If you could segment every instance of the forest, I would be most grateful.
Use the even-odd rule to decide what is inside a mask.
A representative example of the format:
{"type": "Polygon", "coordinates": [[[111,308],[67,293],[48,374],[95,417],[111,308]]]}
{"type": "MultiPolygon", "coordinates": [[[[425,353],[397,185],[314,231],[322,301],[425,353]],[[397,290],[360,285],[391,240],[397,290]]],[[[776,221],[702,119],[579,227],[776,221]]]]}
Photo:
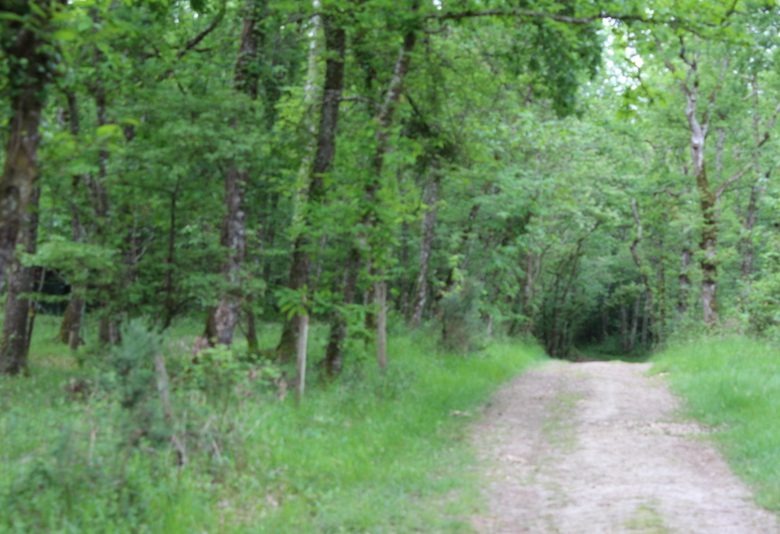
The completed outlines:
{"type": "MultiPolygon", "coordinates": [[[[772,0],[3,0],[0,9],[0,283],[4,308],[0,344],[0,532],[461,532],[455,507],[479,507],[468,494],[446,503],[451,488],[474,485],[457,466],[471,461],[463,425],[501,383],[545,358],[573,361],[618,357],[639,360],[692,340],[736,339],[756,352],[772,353],[752,379],[780,375],[775,343],[780,340],[780,188],[774,178],[780,161],[780,5],[772,0]]],[[[780,510],[780,478],[771,479],[763,503],[780,510]]],[[[665,369],[708,369],[664,355],[665,369]]],[[[715,359],[731,371],[749,358],[715,359]]]]}

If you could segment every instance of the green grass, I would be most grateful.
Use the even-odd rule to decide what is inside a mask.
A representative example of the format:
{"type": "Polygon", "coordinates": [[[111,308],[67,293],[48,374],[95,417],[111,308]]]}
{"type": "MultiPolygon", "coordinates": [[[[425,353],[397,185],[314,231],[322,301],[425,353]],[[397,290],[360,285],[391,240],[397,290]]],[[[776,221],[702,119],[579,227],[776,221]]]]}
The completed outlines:
{"type": "Polygon", "coordinates": [[[684,398],[692,415],[716,429],[715,434],[734,470],[755,488],[758,502],[769,509],[780,510],[780,395],[780,351],[766,343],[741,336],[701,338],[672,345],[653,359],[655,372],[668,372],[672,388],[684,398]]]}
{"type": "MultiPolygon", "coordinates": [[[[480,507],[474,455],[467,440],[468,422],[499,385],[542,357],[539,348],[515,343],[495,343],[468,357],[440,353],[424,333],[390,336],[390,370],[382,376],[370,358],[354,353],[341,380],[331,384],[318,379],[313,369],[311,387],[301,407],[289,398],[279,402],[271,388],[246,396],[236,394],[224,411],[198,400],[177,404],[178,415],[223,429],[210,453],[193,451],[188,467],[180,471],[173,466],[170,452],[122,447],[121,409],[110,399],[96,394],[81,402],[68,398],[63,385],[72,377],[95,375],[96,354],[80,369],[65,349],[53,340],[57,322],[43,317],[34,344],[30,378],[0,378],[0,531],[36,532],[246,532],[250,533],[365,532],[469,532],[468,516],[480,507]]],[[[169,359],[188,358],[186,341],[200,324],[179,325],[168,338],[169,359]]],[[[270,347],[275,332],[268,332],[263,342],[270,347]]]]}

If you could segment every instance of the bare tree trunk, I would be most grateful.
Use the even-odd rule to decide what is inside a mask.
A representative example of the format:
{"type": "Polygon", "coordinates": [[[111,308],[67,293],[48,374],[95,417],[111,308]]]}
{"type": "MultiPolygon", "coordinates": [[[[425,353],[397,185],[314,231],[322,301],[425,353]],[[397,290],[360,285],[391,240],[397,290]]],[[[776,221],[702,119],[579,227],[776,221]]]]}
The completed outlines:
{"type": "MultiPolygon", "coordinates": [[[[396,108],[411,61],[411,54],[417,41],[417,32],[413,29],[407,32],[397,58],[383,103],[376,117],[378,126],[375,137],[376,147],[373,159],[372,177],[366,183],[364,190],[367,209],[360,222],[363,229],[369,231],[376,227],[379,221],[376,213],[377,195],[379,191],[384,160],[388,147],[390,129],[396,108]]],[[[340,371],[343,360],[343,344],[346,337],[346,323],[343,317],[337,317],[332,324],[330,339],[326,353],[326,366],[330,374],[335,374],[340,371]]],[[[345,277],[344,294],[344,305],[352,304],[357,290],[357,282],[360,269],[361,251],[354,242],[349,253],[347,273],[345,277]]],[[[376,280],[384,281],[382,266],[377,263],[381,251],[373,249],[371,270],[376,280]]],[[[377,328],[377,340],[386,336],[386,332],[378,332],[379,325],[369,318],[372,311],[368,310],[366,319],[367,323],[375,323],[377,328]]]]}
{"type": "Polygon", "coordinates": [[[164,301],[164,306],[163,329],[168,328],[171,324],[176,313],[176,308],[174,276],[175,264],[177,213],[177,203],[180,186],[180,182],[178,178],[174,190],[170,193],[169,208],[169,221],[167,251],[165,261],[165,270],[163,290],[165,296],[164,301]]]}
{"type": "MultiPolygon", "coordinates": [[[[317,129],[316,148],[313,164],[309,166],[308,189],[306,196],[307,207],[303,212],[302,228],[293,245],[293,257],[290,269],[288,287],[299,292],[309,283],[311,234],[312,228],[312,210],[319,206],[323,200],[325,192],[324,175],[330,170],[336,151],[336,135],[338,124],[341,97],[344,80],[344,61],[346,46],[346,35],[343,29],[336,26],[329,16],[323,16],[322,23],[325,39],[326,65],[319,122],[317,129]]],[[[294,317],[285,323],[281,339],[277,347],[277,356],[281,362],[289,361],[296,343],[295,325],[297,321],[294,317]]]]}
{"type": "MultiPolygon", "coordinates": [[[[754,263],[755,251],[753,240],[753,231],[757,221],[758,209],[758,200],[765,187],[761,183],[761,177],[751,186],[749,199],[743,223],[743,235],[740,243],[742,251],[741,274],[744,282],[747,284],[752,276],[754,263]]],[[[769,174],[767,173],[767,180],[769,174]]]]}
{"type": "MultiPolygon", "coordinates": [[[[320,28],[323,24],[319,13],[320,5],[319,0],[312,0],[312,6],[315,12],[310,21],[311,26],[308,30],[309,45],[306,78],[304,88],[304,119],[306,135],[305,146],[298,172],[298,190],[295,198],[292,228],[300,227],[293,243],[293,258],[290,269],[288,288],[299,291],[308,283],[310,266],[309,252],[303,249],[310,243],[308,237],[310,217],[307,204],[313,193],[317,198],[323,194],[319,191],[312,191],[314,169],[313,164],[317,154],[319,137],[316,117],[317,105],[324,105],[320,95],[324,93],[317,84],[319,76],[320,47],[320,28]]],[[[284,321],[281,337],[276,349],[277,357],[281,363],[288,363],[296,351],[298,343],[296,339],[301,331],[298,326],[302,322],[297,314],[284,321]]]]}
{"type": "MultiPolygon", "coordinates": [[[[95,228],[95,236],[99,243],[105,244],[106,239],[109,211],[109,200],[106,182],[108,175],[108,168],[109,152],[101,148],[98,153],[98,176],[90,176],[87,184],[91,195],[91,200],[96,219],[95,228]]],[[[99,342],[103,345],[111,345],[120,342],[119,323],[111,307],[112,295],[118,284],[106,284],[101,287],[100,315],[98,333],[99,342]]],[[[105,91],[99,79],[93,88],[96,108],[96,118],[98,126],[108,125],[107,104],[105,91]]]]}
{"type": "Polygon", "coordinates": [[[656,343],[661,343],[666,339],[667,325],[667,303],[666,274],[664,244],[662,240],[659,246],[661,250],[660,257],[657,261],[657,272],[658,318],[658,324],[654,331],[656,343]]]}
{"type": "Polygon", "coordinates": [[[412,327],[417,327],[421,323],[429,290],[428,285],[428,273],[435,230],[437,209],[436,204],[438,200],[440,181],[440,177],[437,172],[427,185],[424,197],[424,202],[427,207],[422,224],[422,237],[420,246],[419,269],[416,285],[414,308],[411,323],[412,327]]]}
{"type": "Polygon", "coordinates": [[[755,146],[752,156],[753,167],[756,177],[750,189],[750,193],[745,215],[742,222],[743,230],[740,246],[742,253],[741,273],[745,289],[742,300],[745,300],[753,271],[755,249],[753,241],[754,228],[757,221],[758,211],[758,202],[765,189],[765,184],[769,179],[771,170],[762,173],[759,149],[762,144],[761,125],[759,110],[759,87],[755,74],[751,80],[751,89],[753,104],[753,118],[752,122],[755,146]]]}
{"type": "Polygon", "coordinates": [[[621,345],[624,353],[630,352],[631,347],[630,344],[630,334],[628,315],[628,309],[626,304],[621,304],[620,309],[620,323],[621,345]]]}
{"type": "MultiPolygon", "coordinates": [[[[244,208],[244,199],[248,173],[243,163],[233,160],[228,163],[224,178],[225,206],[226,210],[221,235],[221,245],[229,252],[221,271],[225,286],[222,290],[216,305],[209,310],[204,337],[210,342],[231,346],[242,302],[242,278],[241,271],[246,253],[246,218],[244,208]]],[[[265,0],[246,0],[242,32],[234,76],[234,89],[253,98],[257,97],[259,80],[257,69],[253,63],[257,61],[259,47],[264,37],[260,23],[265,14],[266,4],[265,0]]]]}
{"type": "Polygon", "coordinates": [[[246,250],[246,227],[245,214],[243,206],[247,174],[234,163],[225,174],[225,190],[226,212],[221,235],[221,243],[228,251],[228,256],[222,268],[222,273],[226,287],[222,292],[217,305],[212,309],[209,315],[205,335],[210,342],[228,345],[232,343],[234,331],[238,321],[241,302],[241,269],[246,250]]]}
{"type": "Polygon", "coordinates": [[[642,344],[647,347],[648,332],[648,328],[651,323],[654,310],[653,305],[653,288],[646,268],[638,250],[643,238],[643,228],[636,200],[632,198],[631,203],[632,212],[636,227],[636,235],[630,247],[631,254],[635,264],[639,272],[644,289],[644,314],[642,334],[642,344]]]}
{"type": "MultiPolygon", "coordinates": [[[[347,316],[343,313],[336,313],[332,319],[328,344],[326,349],[325,366],[328,375],[334,376],[340,373],[343,366],[343,354],[347,333],[347,316]]],[[[354,303],[357,290],[357,283],[360,267],[360,254],[354,247],[349,254],[345,268],[342,302],[347,307],[354,303]]]]}
{"type": "Polygon", "coordinates": [[[633,351],[636,347],[638,328],[640,321],[641,297],[641,293],[637,295],[634,301],[633,307],[633,311],[631,315],[631,322],[629,342],[629,351],[633,351]]]}
{"type": "Polygon", "coordinates": [[[309,316],[304,314],[298,316],[298,329],[296,353],[296,367],[297,371],[296,378],[296,397],[298,402],[302,401],[305,392],[306,376],[309,316]]]}
{"type": "MultiPolygon", "coordinates": [[[[9,130],[5,152],[2,180],[0,184],[0,278],[4,278],[6,270],[15,262],[15,249],[21,226],[35,189],[39,173],[37,155],[40,138],[39,126],[44,103],[43,91],[50,75],[49,68],[50,58],[44,48],[46,44],[42,38],[43,29],[34,27],[36,22],[44,24],[49,21],[36,20],[33,24],[26,22],[15,22],[11,19],[4,24],[4,34],[0,38],[0,45],[4,50],[9,68],[8,77],[11,96],[9,130]]],[[[20,17],[28,16],[39,19],[31,7],[35,6],[49,17],[49,1],[30,1],[28,7],[19,13],[20,17]]]]}
{"type": "Polygon", "coordinates": [[[0,180],[0,279],[7,279],[7,297],[2,341],[0,345],[0,374],[17,374],[26,368],[29,343],[29,317],[32,303],[23,295],[34,288],[34,270],[21,266],[15,253],[17,244],[21,243],[28,252],[34,252],[37,236],[39,190],[37,184],[39,173],[37,151],[40,139],[39,129],[44,100],[44,90],[52,74],[51,65],[53,58],[44,39],[51,14],[49,0],[35,0],[8,7],[20,20],[12,18],[4,22],[0,42],[7,63],[8,87],[10,94],[9,127],[2,176],[0,180]]]}
{"type": "MultiPolygon", "coordinates": [[[[81,326],[85,305],[85,288],[79,285],[71,284],[71,295],[62,320],[59,336],[60,340],[69,346],[72,350],[76,350],[82,341],[81,334],[81,326]]],[[[71,197],[69,201],[69,205],[71,216],[71,235],[73,242],[78,243],[83,241],[85,236],[85,230],[81,220],[81,215],[77,200],[82,183],[88,181],[79,175],[73,175],[71,179],[71,197]]],[[[78,105],[75,93],[70,90],[67,94],[69,130],[72,136],[76,139],[80,133],[80,125],[78,105]]]]}
{"type": "Polygon", "coordinates": [[[375,291],[374,291],[377,307],[377,340],[376,344],[377,354],[377,361],[380,369],[385,370],[387,367],[387,338],[386,334],[387,330],[387,282],[380,281],[375,283],[375,291]]]}
{"type": "Polygon", "coordinates": [[[678,316],[682,317],[687,313],[689,301],[690,290],[692,285],[689,274],[690,267],[692,259],[692,252],[687,246],[681,251],[680,264],[680,269],[678,277],[678,295],[677,308],[678,316]]]}
{"type": "MultiPolygon", "coordinates": [[[[33,267],[22,266],[18,258],[14,258],[7,273],[8,286],[4,317],[2,341],[0,345],[0,374],[16,374],[26,369],[28,352],[32,333],[32,321],[36,310],[28,295],[35,289],[37,269],[33,267]]],[[[40,189],[35,186],[22,219],[19,238],[26,252],[31,254],[35,253],[37,242],[38,212],[40,189]]]]}
{"type": "MultiPolygon", "coordinates": [[[[682,39],[679,56],[685,65],[685,78],[679,78],[679,84],[686,101],[685,114],[689,129],[689,139],[692,169],[699,196],[702,224],[699,245],[701,252],[700,267],[702,275],[701,290],[701,301],[703,320],[707,326],[714,326],[718,321],[717,287],[718,279],[717,253],[718,241],[718,201],[727,184],[723,184],[719,189],[715,190],[710,182],[707,171],[705,147],[710,123],[711,105],[715,102],[730,63],[727,57],[724,61],[718,82],[711,91],[705,102],[703,111],[699,110],[700,85],[697,55],[689,56],[682,39]]],[[[716,154],[716,172],[720,166],[725,131],[718,141],[718,154],[716,154]]],[[[678,74],[677,69],[671,62],[666,61],[667,68],[673,73],[678,74]]]]}

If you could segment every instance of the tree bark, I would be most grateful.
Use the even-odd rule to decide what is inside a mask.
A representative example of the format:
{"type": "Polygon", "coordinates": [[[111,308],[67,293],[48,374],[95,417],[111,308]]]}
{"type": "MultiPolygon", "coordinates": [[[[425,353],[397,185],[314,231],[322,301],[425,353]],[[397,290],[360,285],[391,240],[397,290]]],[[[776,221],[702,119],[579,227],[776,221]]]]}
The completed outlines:
{"type": "Polygon", "coordinates": [[[210,342],[228,345],[232,343],[234,331],[238,322],[241,299],[241,269],[246,250],[246,225],[244,207],[244,197],[247,174],[234,163],[225,174],[224,184],[226,208],[226,212],[222,227],[221,244],[228,252],[228,256],[222,268],[222,274],[226,288],[221,293],[218,303],[211,311],[207,322],[206,337],[210,342]]]}
{"type": "Polygon", "coordinates": [[[631,198],[631,208],[636,227],[635,239],[631,243],[630,249],[633,260],[640,274],[640,278],[644,289],[644,306],[642,336],[642,344],[646,346],[648,337],[648,328],[652,323],[654,311],[654,294],[652,285],[644,263],[639,253],[638,248],[643,239],[643,228],[636,199],[631,198]]]}
{"type": "MultiPolygon", "coordinates": [[[[331,322],[329,340],[326,350],[325,363],[326,372],[332,377],[338,375],[343,367],[343,360],[344,344],[346,340],[348,323],[346,314],[347,310],[335,313],[331,322]]],[[[356,248],[350,250],[345,269],[342,300],[345,307],[351,306],[354,302],[357,289],[357,282],[360,269],[360,255],[356,248]]]]}
{"type": "MultiPolygon", "coordinates": [[[[106,243],[109,211],[109,198],[106,183],[108,175],[108,168],[109,152],[101,148],[98,153],[98,177],[91,177],[88,183],[92,198],[92,204],[96,215],[95,232],[97,240],[102,244],[106,243]]],[[[111,307],[112,297],[118,283],[105,285],[101,288],[102,298],[98,332],[98,337],[100,345],[114,345],[120,341],[119,322],[111,307]]],[[[97,126],[102,126],[108,124],[107,104],[105,90],[99,79],[93,89],[95,97],[97,126]]]]}
{"type": "Polygon", "coordinates": [[[51,13],[51,6],[49,0],[35,0],[28,3],[16,3],[20,21],[12,19],[4,22],[0,42],[7,64],[10,95],[10,112],[9,129],[0,188],[0,278],[7,279],[8,290],[2,341],[0,345],[0,374],[15,374],[25,370],[28,350],[31,302],[23,295],[34,288],[34,270],[21,266],[15,254],[17,243],[21,243],[28,252],[35,252],[38,218],[37,213],[39,193],[37,182],[39,175],[37,151],[40,140],[39,126],[45,97],[44,92],[52,73],[51,64],[53,60],[44,37],[51,13]]]}
{"type": "MultiPolygon", "coordinates": [[[[698,77],[695,82],[691,85],[684,85],[684,93],[686,97],[686,108],[685,112],[690,132],[690,149],[693,172],[699,196],[702,225],[699,247],[702,253],[700,261],[700,268],[702,273],[701,292],[701,301],[703,317],[705,324],[712,327],[718,322],[717,288],[718,269],[717,262],[718,230],[717,209],[717,196],[710,183],[708,177],[705,158],[705,146],[709,125],[706,112],[704,121],[700,121],[697,115],[698,97],[698,77]]],[[[695,77],[695,61],[690,66],[695,77]]]]}
{"type": "Polygon", "coordinates": [[[440,182],[441,178],[435,170],[435,174],[428,184],[424,197],[424,201],[427,208],[422,223],[419,263],[419,270],[416,284],[415,299],[411,323],[412,327],[418,327],[421,323],[429,291],[428,284],[428,273],[435,231],[437,212],[436,205],[438,201],[440,182]]]}
{"type": "Polygon", "coordinates": [[[377,337],[376,344],[377,362],[380,369],[384,371],[387,367],[387,283],[384,281],[377,281],[375,285],[374,293],[377,306],[377,337]]]}
{"type": "MultiPolygon", "coordinates": [[[[227,256],[221,270],[224,286],[220,293],[217,304],[209,310],[204,334],[209,343],[215,344],[231,345],[235,329],[238,323],[242,299],[242,267],[246,253],[246,220],[244,201],[248,172],[242,163],[234,159],[228,162],[224,178],[224,193],[225,211],[220,242],[227,251],[227,256]]],[[[261,26],[261,21],[265,14],[266,0],[248,0],[246,4],[239,50],[234,73],[234,89],[253,98],[257,97],[259,80],[255,63],[258,59],[258,49],[264,37],[261,26]]]]}
{"type": "MultiPolygon", "coordinates": [[[[374,155],[372,178],[368,180],[364,191],[367,208],[360,225],[365,229],[372,229],[377,223],[375,209],[376,201],[384,159],[387,150],[389,131],[397,103],[400,97],[404,79],[408,70],[411,59],[411,52],[416,42],[416,31],[409,31],[405,36],[383,104],[376,118],[378,126],[375,138],[377,145],[374,155]]],[[[339,373],[343,365],[343,351],[347,333],[347,320],[343,313],[336,313],[331,323],[331,328],[325,361],[326,370],[332,376],[339,373]]],[[[343,303],[346,308],[353,304],[357,291],[357,283],[360,270],[361,254],[355,242],[349,251],[343,287],[343,303]]],[[[382,274],[375,273],[378,279],[382,281],[382,274]]]]}
{"type": "MultiPolygon", "coordinates": [[[[699,247],[701,251],[700,268],[702,275],[700,298],[704,323],[712,328],[718,321],[717,285],[718,279],[717,249],[718,245],[718,202],[727,185],[739,178],[739,174],[724,182],[717,190],[709,180],[706,162],[706,142],[710,125],[710,112],[721,88],[729,67],[729,57],[724,59],[718,80],[707,97],[703,110],[699,110],[700,82],[697,53],[690,56],[681,37],[679,56],[685,66],[685,77],[679,79],[679,85],[685,99],[685,114],[689,130],[689,144],[692,170],[699,196],[700,211],[702,223],[699,247]]],[[[720,172],[723,143],[726,135],[723,130],[717,143],[716,172],[720,172]]],[[[669,71],[678,76],[677,68],[667,59],[666,64],[669,71]]]]}
{"type": "Polygon", "coordinates": [[[306,380],[307,358],[308,331],[309,325],[309,316],[305,314],[298,316],[298,329],[296,353],[296,397],[299,404],[302,400],[304,395],[306,380]]]}
{"type": "MultiPolygon", "coordinates": [[[[411,55],[417,41],[417,33],[415,29],[410,29],[404,36],[403,43],[399,52],[383,103],[376,117],[377,127],[375,135],[376,147],[373,159],[373,172],[364,189],[365,202],[367,208],[361,222],[369,242],[370,255],[368,259],[369,271],[374,279],[381,282],[385,281],[384,265],[385,249],[385,242],[374,243],[371,234],[380,224],[379,217],[376,207],[378,203],[377,195],[381,187],[381,180],[385,157],[389,148],[389,135],[395,112],[411,62],[411,55]]],[[[369,308],[366,314],[366,325],[375,329],[377,340],[386,337],[386,332],[379,332],[380,325],[374,318],[374,312],[369,308]]],[[[360,254],[357,244],[353,244],[353,249],[356,254],[360,254]]],[[[376,295],[371,295],[371,299],[376,302],[376,295]]],[[[415,2],[412,9],[418,9],[415,2]]],[[[368,291],[373,292],[373,285],[368,291]]]]}
{"type": "Polygon", "coordinates": [[[177,204],[180,186],[180,180],[177,179],[174,190],[170,192],[169,207],[168,241],[165,262],[165,272],[163,285],[164,301],[164,306],[163,329],[167,329],[170,326],[177,311],[175,295],[175,284],[174,280],[176,241],[177,213],[177,204]]]}
{"type": "MultiPolygon", "coordinates": [[[[7,273],[8,286],[4,317],[2,340],[0,344],[0,374],[16,374],[25,370],[27,366],[27,359],[32,332],[32,327],[35,310],[34,304],[28,296],[35,288],[38,270],[34,267],[23,266],[18,259],[14,258],[7,273]]],[[[28,204],[22,218],[19,240],[27,253],[33,254],[36,250],[40,188],[34,187],[28,204]]]]}
{"type": "Polygon", "coordinates": [[[677,308],[678,316],[682,317],[687,313],[690,297],[689,297],[692,284],[689,274],[690,266],[692,259],[692,252],[687,246],[681,251],[680,262],[680,269],[678,277],[678,295],[677,308]]]}
{"type": "MultiPolygon", "coordinates": [[[[85,305],[85,289],[82,285],[71,284],[71,295],[62,320],[59,336],[61,341],[69,346],[72,350],[76,350],[82,341],[81,334],[81,326],[85,305]]],[[[69,205],[71,216],[71,238],[76,243],[83,242],[85,235],[85,231],[81,219],[81,215],[77,200],[82,183],[86,181],[84,176],[73,175],[71,179],[71,197],[69,201],[69,205]]],[[[75,93],[70,91],[66,94],[68,106],[68,117],[70,133],[76,139],[80,133],[80,123],[78,103],[75,93]]]]}
{"type": "MultiPolygon", "coordinates": [[[[336,151],[336,135],[338,124],[341,97],[344,81],[344,62],[346,43],[346,35],[343,28],[337,27],[332,19],[326,15],[322,21],[325,40],[326,64],[317,137],[316,150],[313,163],[309,168],[308,189],[306,196],[307,207],[303,212],[302,228],[294,242],[293,249],[293,256],[288,279],[288,287],[299,292],[308,285],[309,280],[312,219],[312,210],[320,205],[325,194],[324,175],[330,170],[336,151]]],[[[277,348],[277,356],[281,362],[289,361],[296,345],[296,316],[285,322],[281,338],[277,348]]]]}

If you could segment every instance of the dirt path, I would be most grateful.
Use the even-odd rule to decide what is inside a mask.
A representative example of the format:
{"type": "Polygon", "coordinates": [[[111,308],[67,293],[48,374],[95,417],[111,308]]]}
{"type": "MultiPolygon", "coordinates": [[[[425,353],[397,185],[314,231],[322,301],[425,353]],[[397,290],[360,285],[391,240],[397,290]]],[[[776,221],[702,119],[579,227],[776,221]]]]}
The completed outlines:
{"type": "Polygon", "coordinates": [[[488,486],[484,489],[489,505],[488,512],[472,521],[476,530],[482,533],[611,533],[634,532],[657,533],[737,533],[752,534],[780,532],[775,516],[753,504],[749,490],[733,475],[719,454],[703,437],[704,429],[679,417],[678,404],[659,377],[646,377],[647,365],[607,362],[572,364],[554,362],[530,371],[501,391],[474,430],[474,439],[488,471],[488,486]]]}

